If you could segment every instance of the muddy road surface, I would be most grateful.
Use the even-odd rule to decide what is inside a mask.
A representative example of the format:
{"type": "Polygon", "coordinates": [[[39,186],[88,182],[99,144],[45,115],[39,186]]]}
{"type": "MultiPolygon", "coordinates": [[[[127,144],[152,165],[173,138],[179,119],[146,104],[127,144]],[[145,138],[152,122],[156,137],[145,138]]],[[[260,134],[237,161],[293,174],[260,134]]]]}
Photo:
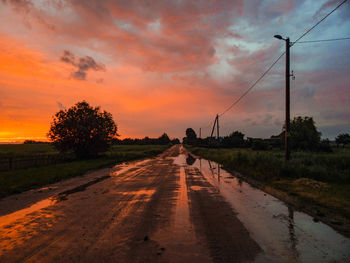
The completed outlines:
{"type": "Polygon", "coordinates": [[[223,170],[218,164],[202,159],[194,159],[182,146],[176,145],[155,158],[118,165],[110,169],[104,169],[42,188],[11,196],[0,200],[0,262],[177,262],[350,262],[350,240],[322,223],[316,222],[308,215],[295,211],[277,199],[249,185],[223,170]]]}

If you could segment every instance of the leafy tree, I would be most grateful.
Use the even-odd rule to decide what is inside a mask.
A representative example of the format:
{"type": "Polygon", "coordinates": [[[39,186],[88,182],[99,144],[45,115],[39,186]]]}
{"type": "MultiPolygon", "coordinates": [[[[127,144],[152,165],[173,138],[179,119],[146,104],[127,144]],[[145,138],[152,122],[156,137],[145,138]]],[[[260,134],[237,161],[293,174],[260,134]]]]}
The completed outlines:
{"type": "Polygon", "coordinates": [[[188,144],[195,145],[197,142],[197,136],[195,132],[192,128],[187,128],[186,131],[186,137],[183,138],[183,142],[184,144],[188,144]]]}
{"type": "Polygon", "coordinates": [[[342,133],[344,134],[340,134],[335,138],[337,146],[337,147],[341,144],[342,144],[344,148],[346,144],[350,144],[350,135],[347,133],[342,133]]]}
{"type": "Polygon", "coordinates": [[[158,143],[164,145],[169,144],[170,142],[170,140],[167,134],[165,133],[158,138],[158,143]]]}
{"type": "Polygon", "coordinates": [[[244,134],[238,131],[235,131],[230,134],[230,135],[223,138],[222,143],[224,147],[242,147],[245,145],[244,138],[244,134]]]}
{"type": "Polygon", "coordinates": [[[196,139],[197,137],[197,136],[195,132],[192,128],[187,128],[186,131],[186,137],[191,140],[196,139]]]}
{"type": "Polygon", "coordinates": [[[290,144],[292,149],[309,150],[317,150],[321,139],[321,133],[317,129],[314,121],[312,117],[303,117],[299,116],[294,118],[291,122],[290,127],[290,144]]]}
{"type": "Polygon", "coordinates": [[[174,144],[180,144],[180,140],[177,138],[175,138],[171,140],[171,143],[174,144]]]}
{"type": "Polygon", "coordinates": [[[52,141],[54,146],[61,152],[73,151],[78,158],[83,158],[97,156],[99,152],[104,152],[109,148],[111,141],[117,137],[117,127],[113,119],[111,114],[105,111],[101,111],[100,107],[92,107],[87,102],[83,101],[78,103],[66,110],[61,110],[54,115],[48,135],[49,139],[52,141]]]}

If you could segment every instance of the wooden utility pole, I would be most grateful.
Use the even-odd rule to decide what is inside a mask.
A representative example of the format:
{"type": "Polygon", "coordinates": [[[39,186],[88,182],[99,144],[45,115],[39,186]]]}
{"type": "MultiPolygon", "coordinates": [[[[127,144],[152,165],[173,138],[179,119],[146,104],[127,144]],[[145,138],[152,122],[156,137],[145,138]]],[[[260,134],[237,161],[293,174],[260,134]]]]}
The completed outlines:
{"type": "Polygon", "coordinates": [[[201,138],[201,128],[199,128],[199,138],[201,138]]]}
{"type": "Polygon", "coordinates": [[[216,118],[215,118],[212,130],[210,138],[211,137],[212,139],[215,129],[215,125],[216,127],[218,117],[216,115],[216,118]]]}
{"type": "Polygon", "coordinates": [[[290,158],[290,144],[289,146],[290,140],[290,90],[290,43],[290,39],[286,37],[286,66],[285,79],[286,83],[285,106],[285,154],[285,158],[287,162],[290,158]]]}
{"type": "Polygon", "coordinates": [[[219,116],[217,113],[216,117],[217,129],[217,138],[219,141],[219,116]]]}

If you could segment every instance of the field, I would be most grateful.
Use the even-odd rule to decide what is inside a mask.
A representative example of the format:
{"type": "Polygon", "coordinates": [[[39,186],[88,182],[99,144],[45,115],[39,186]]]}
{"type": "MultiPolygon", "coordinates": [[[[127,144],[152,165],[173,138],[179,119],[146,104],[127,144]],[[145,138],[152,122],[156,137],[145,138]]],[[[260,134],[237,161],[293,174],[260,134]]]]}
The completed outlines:
{"type": "MultiPolygon", "coordinates": [[[[333,153],[293,152],[291,161],[287,164],[284,159],[284,153],[281,151],[254,151],[250,149],[211,149],[195,147],[188,147],[193,154],[215,161],[223,165],[226,170],[238,172],[249,181],[280,198],[314,214],[321,216],[331,215],[336,214],[350,221],[350,149],[335,148],[333,153]]],[[[334,217],[334,223],[343,224],[343,219],[338,221],[334,217]]]]}
{"type": "MultiPolygon", "coordinates": [[[[87,171],[104,167],[110,167],[117,163],[154,156],[164,151],[169,146],[165,145],[120,145],[112,147],[105,155],[95,159],[83,160],[78,160],[68,159],[67,161],[49,165],[41,165],[34,167],[23,169],[18,169],[0,172],[0,198],[10,194],[18,193],[30,189],[59,181],[68,178],[86,173],[87,171]]],[[[15,158],[22,158],[29,157],[36,161],[36,156],[44,156],[48,155],[57,156],[58,152],[51,146],[47,144],[31,144],[23,145],[0,145],[0,158],[10,157],[15,158]]]]}

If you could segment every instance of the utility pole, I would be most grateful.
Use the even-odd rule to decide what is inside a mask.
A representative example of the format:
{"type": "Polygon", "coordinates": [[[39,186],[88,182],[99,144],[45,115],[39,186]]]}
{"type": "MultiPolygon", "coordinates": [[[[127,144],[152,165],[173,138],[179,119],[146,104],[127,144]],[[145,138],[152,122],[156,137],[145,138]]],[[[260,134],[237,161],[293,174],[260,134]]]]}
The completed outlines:
{"type": "Polygon", "coordinates": [[[217,129],[217,138],[219,141],[219,116],[217,113],[216,117],[217,129]]]}
{"type": "Polygon", "coordinates": [[[201,138],[201,128],[199,128],[199,138],[201,138]]]}
{"type": "Polygon", "coordinates": [[[286,87],[285,102],[285,149],[285,158],[287,162],[290,158],[290,144],[289,146],[290,140],[290,90],[290,43],[290,39],[286,37],[286,67],[285,78],[286,84],[285,82],[286,87]]]}
{"type": "Polygon", "coordinates": [[[290,40],[288,36],[285,40],[281,35],[274,35],[274,37],[280,40],[284,40],[286,43],[286,61],[285,82],[285,90],[286,88],[285,95],[285,131],[284,135],[285,147],[285,159],[287,162],[290,158],[290,147],[289,142],[290,144],[290,77],[295,75],[291,74],[290,73],[290,40]]]}
{"type": "Polygon", "coordinates": [[[211,136],[210,136],[212,139],[215,129],[215,127],[217,123],[218,119],[218,114],[215,118],[211,133],[211,136]]]}

